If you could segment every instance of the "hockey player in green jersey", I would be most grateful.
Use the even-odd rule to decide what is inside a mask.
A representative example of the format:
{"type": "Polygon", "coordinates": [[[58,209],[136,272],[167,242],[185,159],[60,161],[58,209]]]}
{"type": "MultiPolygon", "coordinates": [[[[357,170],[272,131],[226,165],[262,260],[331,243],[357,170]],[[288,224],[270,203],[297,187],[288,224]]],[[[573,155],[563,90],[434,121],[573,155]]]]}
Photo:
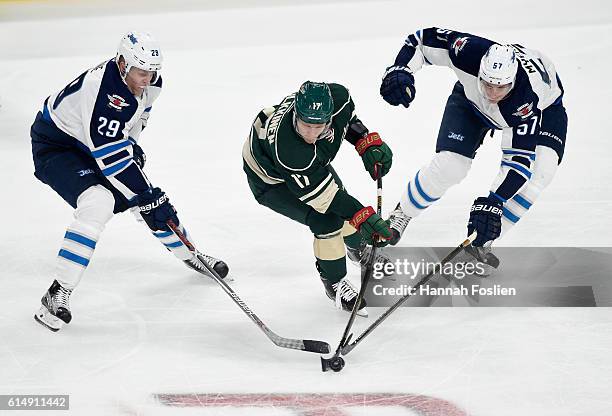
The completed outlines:
{"type": "MultiPolygon", "coordinates": [[[[307,81],[301,85],[299,91],[287,96],[277,105],[262,110],[254,120],[249,137],[244,145],[242,154],[249,185],[258,203],[309,227],[314,235],[314,251],[316,265],[328,297],[335,301],[335,307],[351,311],[358,293],[346,277],[346,245],[350,259],[359,263],[369,250],[366,245],[378,241],[377,246],[386,245],[392,234],[388,225],[370,206],[365,207],[347,192],[331,164],[344,140],[354,145],[372,179],[389,172],[392,162],[392,151],[375,132],[370,133],[355,114],[355,106],[347,89],[342,85],[307,81]]],[[[359,315],[367,316],[364,300],[360,306],[359,315]]]]}

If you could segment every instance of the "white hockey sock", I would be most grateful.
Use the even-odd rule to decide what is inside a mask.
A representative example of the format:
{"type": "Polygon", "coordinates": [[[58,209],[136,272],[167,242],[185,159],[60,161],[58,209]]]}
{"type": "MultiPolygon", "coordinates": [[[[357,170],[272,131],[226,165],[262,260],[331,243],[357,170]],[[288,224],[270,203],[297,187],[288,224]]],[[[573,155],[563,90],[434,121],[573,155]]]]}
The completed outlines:
{"type": "MultiPolygon", "coordinates": [[[[151,233],[170,251],[180,260],[186,260],[192,257],[192,255],[188,248],[184,245],[182,241],[176,236],[174,232],[170,231],[155,231],[151,233]]],[[[178,227],[184,235],[188,238],[188,234],[186,229],[181,225],[178,227]]]]}
{"type": "Polygon", "coordinates": [[[57,258],[54,275],[55,279],[64,287],[70,289],[74,289],[77,285],[86,269],[93,254],[100,234],[100,231],[77,220],[69,225],[67,229],[57,258]]]}
{"type": "Polygon", "coordinates": [[[78,284],[91,259],[100,235],[113,214],[114,200],[113,194],[101,185],[97,185],[89,188],[82,193],[77,200],[77,208],[74,213],[75,220],[68,226],[57,258],[53,277],[65,288],[74,289],[78,284]]]}
{"type": "Polygon", "coordinates": [[[410,217],[416,217],[435,202],[452,186],[460,182],[465,178],[471,166],[471,159],[453,152],[445,151],[435,154],[429,164],[420,169],[413,179],[409,182],[405,192],[403,192],[400,200],[400,204],[403,212],[410,217]]]}

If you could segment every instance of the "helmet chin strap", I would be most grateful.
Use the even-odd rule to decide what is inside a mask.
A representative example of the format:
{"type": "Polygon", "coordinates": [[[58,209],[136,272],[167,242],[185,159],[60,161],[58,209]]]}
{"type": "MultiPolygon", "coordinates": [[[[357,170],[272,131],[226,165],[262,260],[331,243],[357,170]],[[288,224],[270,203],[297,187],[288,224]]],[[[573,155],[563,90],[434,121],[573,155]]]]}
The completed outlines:
{"type": "Polygon", "coordinates": [[[119,56],[115,61],[116,64],[119,71],[120,76],[123,82],[127,85],[126,79],[128,71],[129,71],[129,67],[126,61],[124,60],[123,60],[125,67],[126,68],[122,71],[119,59],[119,56]]]}

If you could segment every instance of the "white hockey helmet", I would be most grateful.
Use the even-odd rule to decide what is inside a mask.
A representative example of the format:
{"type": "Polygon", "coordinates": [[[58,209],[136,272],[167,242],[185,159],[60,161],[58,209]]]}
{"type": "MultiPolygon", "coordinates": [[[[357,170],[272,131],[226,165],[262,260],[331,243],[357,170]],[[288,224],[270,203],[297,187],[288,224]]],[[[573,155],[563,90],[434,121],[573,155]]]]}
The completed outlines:
{"type": "Polygon", "coordinates": [[[157,79],[162,68],[162,64],[163,58],[159,44],[149,33],[144,33],[132,31],[125,34],[122,38],[117,49],[116,59],[117,65],[119,62],[119,57],[122,56],[126,64],[125,74],[121,74],[124,79],[132,66],[143,70],[154,72],[155,74],[151,82],[154,83],[157,79]]]}
{"type": "Polygon", "coordinates": [[[493,44],[482,58],[480,63],[479,74],[479,79],[493,85],[502,85],[513,84],[516,77],[518,66],[518,61],[514,49],[508,45],[493,44]]]}

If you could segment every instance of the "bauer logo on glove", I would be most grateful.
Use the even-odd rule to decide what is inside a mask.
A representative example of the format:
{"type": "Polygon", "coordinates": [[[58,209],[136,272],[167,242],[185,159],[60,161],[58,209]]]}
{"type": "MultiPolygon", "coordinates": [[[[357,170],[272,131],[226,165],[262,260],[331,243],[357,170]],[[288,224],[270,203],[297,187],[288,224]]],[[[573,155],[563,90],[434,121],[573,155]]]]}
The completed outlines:
{"type": "Polygon", "coordinates": [[[158,199],[147,204],[139,207],[140,212],[145,213],[147,213],[163,204],[168,201],[168,197],[164,192],[158,199]]]}
{"type": "Polygon", "coordinates": [[[470,212],[478,211],[489,212],[492,214],[497,215],[501,217],[503,213],[503,211],[501,208],[494,206],[482,204],[477,204],[479,205],[474,204],[476,205],[472,205],[470,212]]]}
{"type": "Polygon", "coordinates": [[[379,146],[383,144],[383,141],[378,133],[373,132],[358,141],[355,147],[359,155],[362,155],[368,147],[375,145],[375,146],[379,146]]]}

